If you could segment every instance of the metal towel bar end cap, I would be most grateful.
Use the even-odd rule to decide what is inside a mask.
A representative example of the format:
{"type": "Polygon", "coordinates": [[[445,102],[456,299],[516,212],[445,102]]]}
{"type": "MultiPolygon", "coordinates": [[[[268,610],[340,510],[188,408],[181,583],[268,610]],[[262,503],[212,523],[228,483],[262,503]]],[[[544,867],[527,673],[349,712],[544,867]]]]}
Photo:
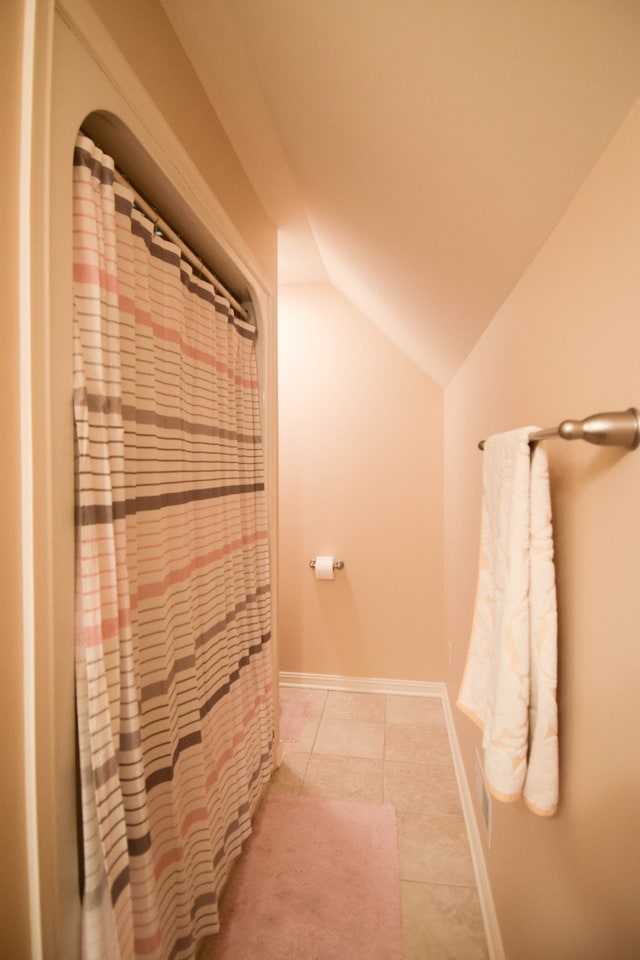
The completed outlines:
{"type": "Polygon", "coordinates": [[[640,413],[635,407],[628,410],[595,414],[581,421],[573,420],[563,421],[558,428],[558,435],[566,440],[581,439],[597,445],[608,446],[619,446],[632,450],[637,448],[640,444],[640,413]]]}
{"type": "MultiPolygon", "coordinates": [[[[340,570],[344,568],[344,561],[338,560],[333,562],[333,570],[340,570]]],[[[315,569],[316,563],[316,559],[314,558],[309,561],[310,568],[315,569]]]]}
{"type": "MultiPolygon", "coordinates": [[[[633,407],[623,411],[598,413],[581,420],[565,420],[556,428],[548,428],[530,434],[529,441],[533,443],[553,437],[560,437],[566,440],[580,439],[596,445],[620,447],[633,450],[640,446],[640,411],[633,407]]],[[[482,440],[477,444],[480,450],[484,449],[486,441],[482,440]]]]}

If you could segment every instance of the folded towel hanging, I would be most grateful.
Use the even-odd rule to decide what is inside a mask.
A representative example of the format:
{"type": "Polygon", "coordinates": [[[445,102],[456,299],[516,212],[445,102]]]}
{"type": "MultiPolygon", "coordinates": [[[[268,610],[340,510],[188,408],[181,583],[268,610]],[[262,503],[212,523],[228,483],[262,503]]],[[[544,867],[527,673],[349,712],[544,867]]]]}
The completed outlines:
{"type": "Polygon", "coordinates": [[[457,705],[483,729],[484,766],[486,779],[492,794],[503,801],[517,800],[522,794],[532,812],[548,816],[556,811],[558,799],[558,749],[556,692],[557,624],[555,582],[547,457],[542,448],[529,449],[529,439],[539,428],[529,427],[488,438],[485,448],[479,573],[473,624],[465,669],[457,705]]]}

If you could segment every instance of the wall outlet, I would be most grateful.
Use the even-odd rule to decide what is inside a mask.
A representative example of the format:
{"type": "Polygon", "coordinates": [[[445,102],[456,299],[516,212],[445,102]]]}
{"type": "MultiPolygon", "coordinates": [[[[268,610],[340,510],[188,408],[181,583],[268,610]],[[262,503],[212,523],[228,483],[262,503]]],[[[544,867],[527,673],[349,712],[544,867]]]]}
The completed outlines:
{"type": "Polygon", "coordinates": [[[482,761],[478,751],[476,749],[475,758],[475,779],[476,795],[481,814],[482,820],[486,828],[487,842],[489,848],[491,845],[491,797],[487,787],[483,769],[482,761]]]}

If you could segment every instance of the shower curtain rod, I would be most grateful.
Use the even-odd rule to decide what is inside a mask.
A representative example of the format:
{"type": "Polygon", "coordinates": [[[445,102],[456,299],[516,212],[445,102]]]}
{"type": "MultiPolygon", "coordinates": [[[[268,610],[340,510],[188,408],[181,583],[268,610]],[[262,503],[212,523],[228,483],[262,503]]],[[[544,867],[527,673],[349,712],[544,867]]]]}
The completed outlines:
{"type": "Polygon", "coordinates": [[[146,201],[129,181],[118,169],[114,167],[114,178],[133,192],[135,204],[153,223],[155,231],[160,233],[177,246],[185,258],[196,271],[210,282],[218,292],[222,294],[231,304],[238,315],[250,323],[254,323],[254,319],[224,285],[171,227],[163,219],[151,204],[146,201]]]}
{"type": "MultiPolygon", "coordinates": [[[[631,450],[637,448],[640,443],[640,411],[634,407],[627,410],[594,414],[583,420],[565,420],[556,427],[542,429],[529,435],[529,443],[551,438],[558,437],[567,440],[581,439],[597,445],[624,447],[631,450]]],[[[479,449],[484,450],[486,440],[481,440],[478,444],[479,449]]]]}

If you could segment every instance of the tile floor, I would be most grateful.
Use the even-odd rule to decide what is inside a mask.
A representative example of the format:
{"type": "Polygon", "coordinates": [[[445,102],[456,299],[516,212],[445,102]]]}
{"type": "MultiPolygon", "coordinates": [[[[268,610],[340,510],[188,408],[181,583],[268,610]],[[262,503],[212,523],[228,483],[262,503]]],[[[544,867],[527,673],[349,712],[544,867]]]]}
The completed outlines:
{"type": "Polygon", "coordinates": [[[310,708],[298,741],[283,744],[285,753],[282,765],[273,777],[268,791],[371,803],[392,803],[396,808],[398,818],[403,939],[403,960],[487,960],[488,956],[473,870],[441,702],[437,698],[367,693],[349,693],[320,689],[282,686],[281,698],[309,697],[310,708]]]}

